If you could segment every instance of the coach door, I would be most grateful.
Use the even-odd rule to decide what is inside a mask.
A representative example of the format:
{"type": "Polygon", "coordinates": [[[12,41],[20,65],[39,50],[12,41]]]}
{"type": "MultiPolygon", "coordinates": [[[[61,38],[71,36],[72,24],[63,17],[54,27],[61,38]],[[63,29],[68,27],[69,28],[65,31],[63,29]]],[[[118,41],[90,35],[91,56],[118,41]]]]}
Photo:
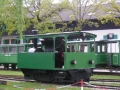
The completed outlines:
{"type": "Polygon", "coordinates": [[[99,42],[98,44],[97,42],[97,64],[101,64],[104,65],[102,64],[106,65],[107,63],[107,43],[103,42],[99,42]]]}

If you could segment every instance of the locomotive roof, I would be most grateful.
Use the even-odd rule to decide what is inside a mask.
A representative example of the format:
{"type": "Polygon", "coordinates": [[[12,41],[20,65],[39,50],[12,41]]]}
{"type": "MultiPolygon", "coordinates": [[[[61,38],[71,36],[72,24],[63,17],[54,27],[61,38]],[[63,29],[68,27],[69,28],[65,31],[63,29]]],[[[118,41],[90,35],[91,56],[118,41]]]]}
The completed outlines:
{"type": "MultiPolygon", "coordinates": [[[[79,38],[83,38],[84,37],[83,34],[85,34],[85,38],[95,38],[98,36],[96,35],[91,33],[85,32],[78,31],[74,32],[67,32],[53,33],[42,34],[32,35],[24,35],[23,37],[27,39],[34,38],[42,38],[43,39],[48,38],[61,37],[68,37],[70,39],[79,38]]],[[[19,38],[18,36],[17,38],[19,38]]]]}

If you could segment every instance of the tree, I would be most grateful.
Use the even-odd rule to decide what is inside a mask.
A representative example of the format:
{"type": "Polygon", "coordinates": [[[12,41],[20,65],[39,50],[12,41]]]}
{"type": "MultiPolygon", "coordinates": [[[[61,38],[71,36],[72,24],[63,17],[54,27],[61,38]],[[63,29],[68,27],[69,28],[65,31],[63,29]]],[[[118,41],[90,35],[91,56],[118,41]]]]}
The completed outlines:
{"type": "Polygon", "coordinates": [[[93,19],[97,19],[99,16],[99,14],[97,14],[99,10],[102,6],[101,3],[105,2],[103,1],[105,0],[99,0],[99,2],[98,2],[95,0],[62,0],[58,5],[54,5],[60,10],[56,12],[55,10],[54,16],[58,17],[55,19],[58,19],[58,23],[60,23],[60,21],[61,21],[63,26],[61,30],[65,31],[64,30],[66,29],[70,31],[73,30],[82,30],[85,26],[89,25],[87,26],[94,26],[98,27],[99,26],[98,22],[94,22],[90,20],[93,19]],[[63,16],[59,15],[61,14],[59,13],[63,11],[65,11],[69,13],[70,14],[65,14],[69,16],[66,17],[70,19],[68,21],[67,23],[62,23],[65,22],[63,19],[63,16]],[[67,27],[74,21],[76,22],[76,25],[71,28],[67,27]]]}
{"type": "Polygon", "coordinates": [[[51,19],[52,13],[54,12],[51,12],[52,7],[51,9],[50,7],[54,5],[52,5],[53,1],[51,0],[23,0],[26,2],[24,2],[26,6],[26,13],[30,14],[27,16],[31,18],[31,25],[33,25],[34,29],[37,29],[38,31],[38,33],[42,33],[53,32],[58,32],[58,29],[55,28],[55,24],[54,23],[51,19]]]}
{"type": "Polygon", "coordinates": [[[1,26],[0,30],[1,31],[0,34],[1,37],[3,33],[6,32],[9,34],[7,35],[11,35],[15,30],[17,35],[18,32],[21,36],[24,29],[25,31],[27,27],[28,28],[30,25],[30,19],[28,18],[24,15],[23,14],[19,13],[20,7],[21,9],[24,8],[22,4],[22,2],[21,4],[22,7],[18,6],[20,5],[20,3],[18,3],[23,1],[21,0],[0,0],[0,14],[1,12],[0,17],[0,28],[1,26]],[[21,25],[20,27],[19,20],[21,23],[21,20],[19,16],[22,16],[23,15],[24,19],[23,22],[24,20],[24,25],[21,25]]]}
{"type": "Polygon", "coordinates": [[[107,4],[107,6],[105,5],[104,4],[102,9],[104,13],[105,14],[98,19],[101,21],[102,25],[103,24],[111,22],[115,24],[115,26],[119,26],[120,24],[120,17],[119,19],[120,15],[120,5],[117,1],[116,3],[116,0],[106,0],[107,4]]]}

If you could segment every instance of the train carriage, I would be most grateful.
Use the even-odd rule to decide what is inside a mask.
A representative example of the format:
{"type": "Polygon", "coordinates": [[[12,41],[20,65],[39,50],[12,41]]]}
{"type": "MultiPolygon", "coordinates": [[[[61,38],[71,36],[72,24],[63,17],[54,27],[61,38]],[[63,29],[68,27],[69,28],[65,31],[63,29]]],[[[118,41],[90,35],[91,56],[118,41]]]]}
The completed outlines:
{"type": "MultiPolygon", "coordinates": [[[[117,39],[113,37],[114,38],[109,38],[109,34],[107,35],[103,35],[107,37],[106,38],[102,40],[96,41],[95,42],[91,40],[82,42],[80,41],[70,41],[68,42],[69,46],[71,49],[71,50],[81,52],[81,51],[84,52],[95,52],[95,58],[96,56],[95,61],[96,68],[107,68],[111,69],[109,68],[118,69],[120,66],[120,61],[119,56],[120,58],[119,52],[120,54],[120,47],[119,49],[120,44],[120,40],[117,39]]],[[[114,33],[113,36],[115,36],[114,33]]]]}
{"type": "Polygon", "coordinates": [[[9,69],[10,65],[11,67],[12,68],[10,69],[15,70],[17,66],[17,53],[23,52],[27,52],[29,48],[32,48],[33,46],[32,42],[31,45],[30,43],[28,44],[23,43],[25,44],[4,44],[0,45],[0,65],[1,63],[4,67],[4,69],[9,69]]]}
{"type": "Polygon", "coordinates": [[[115,68],[120,66],[119,54],[120,50],[119,48],[120,44],[120,40],[102,40],[98,42],[98,44],[100,49],[97,60],[98,61],[97,65],[98,64],[104,65],[104,67],[112,68],[116,69],[115,68]]]}
{"type": "Polygon", "coordinates": [[[86,80],[84,81],[89,81],[90,77],[92,74],[92,69],[95,68],[95,64],[94,62],[95,58],[95,54],[93,51],[92,53],[86,52],[73,52],[66,46],[68,46],[67,41],[79,38],[83,40],[83,41],[86,39],[93,38],[95,42],[96,35],[90,33],[82,32],[67,32],[65,33],[47,34],[34,35],[30,35],[24,36],[25,41],[29,41],[29,39],[34,39],[34,45],[35,51],[33,52],[18,53],[18,68],[23,72],[25,79],[33,79],[38,81],[42,81],[61,82],[70,82],[68,83],[80,81],[82,79],[86,80]],[[42,47],[40,48],[37,47],[37,43],[39,39],[43,39],[41,41],[42,47]]]}
{"type": "Polygon", "coordinates": [[[108,69],[113,68],[115,68],[113,69],[119,68],[120,64],[119,55],[120,49],[119,48],[120,44],[120,40],[117,39],[117,36],[112,33],[109,33],[109,34],[102,36],[104,37],[103,40],[100,40],[95,42],[96,44],[95,48],[96,46],[96,62],[97,60],[96,64],[96,68],[110,68],[108,69]]]}

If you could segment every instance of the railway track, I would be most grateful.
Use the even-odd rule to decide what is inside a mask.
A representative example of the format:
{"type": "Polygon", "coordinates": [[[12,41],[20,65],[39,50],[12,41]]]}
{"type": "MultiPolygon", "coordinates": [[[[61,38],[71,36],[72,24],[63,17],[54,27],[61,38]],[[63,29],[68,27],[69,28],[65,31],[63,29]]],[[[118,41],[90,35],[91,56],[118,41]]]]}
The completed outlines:
{"type": "Polygon", "coordinates": [[[90,88],[100,89],[105,90],[111,89],[112,90],[120,90],[120,86],[116,86],[106,85],[95,84],[91,84],[87,83],[83,86],[85,87],[90,88]]]}
{"type": "MultiPolygon", "coordinates": [[[[84,83],[84,87],[98,89],[103,89],[103,88],[107,90],[108,89],[116,90],[120,90],[120,86],[115,86],[111,85],[113,86],[109,85],[102,85],[95,83],[97,84],[92,84],[85,82],[84,83]]],[[[8,75],[0,75],[0,81],[13,81],[26,82],[26,81],[23,77],[23,76],[8,75]]],[[[119,82],[120,84],[120,81],[118,80],[104,79],[91,79],[90,82],[94,81],[95,82],[119,82]]],[[[61,84],[55,83],[54,85],[62,88],[63,87],[71,86],[80,87],[80,82],[77,83],[68,85],[66,84],[61,84]]],[[[41,84],[51,84],[48,82],[41,82],[41,84]]],[[[27,80],[27,82],[32,82],[30,81],[35,82],[34,80],[33,80],[27,80]]],[[[52,85],[54,84],[52,83],[51,83],[52,85]]]]}
{"type": "Polygon", "coordinates": [[[89,81],[101,82],[116,82],[120,83],[120,80],[110,79],[92,79],[89,81]]]}
{"type": "Polygon", "coordinates": [[[120,73],[116,72],[93,72],[93,75],[97,75],[95,74],[100,75],[109,75],[120,76],[120,73]]]}
{"type": "Polygon", "coordinates": [[[25,81],[23,77],[22,76],[10,75],[0,75],[0,80],[3,81],[25,81]]]}

